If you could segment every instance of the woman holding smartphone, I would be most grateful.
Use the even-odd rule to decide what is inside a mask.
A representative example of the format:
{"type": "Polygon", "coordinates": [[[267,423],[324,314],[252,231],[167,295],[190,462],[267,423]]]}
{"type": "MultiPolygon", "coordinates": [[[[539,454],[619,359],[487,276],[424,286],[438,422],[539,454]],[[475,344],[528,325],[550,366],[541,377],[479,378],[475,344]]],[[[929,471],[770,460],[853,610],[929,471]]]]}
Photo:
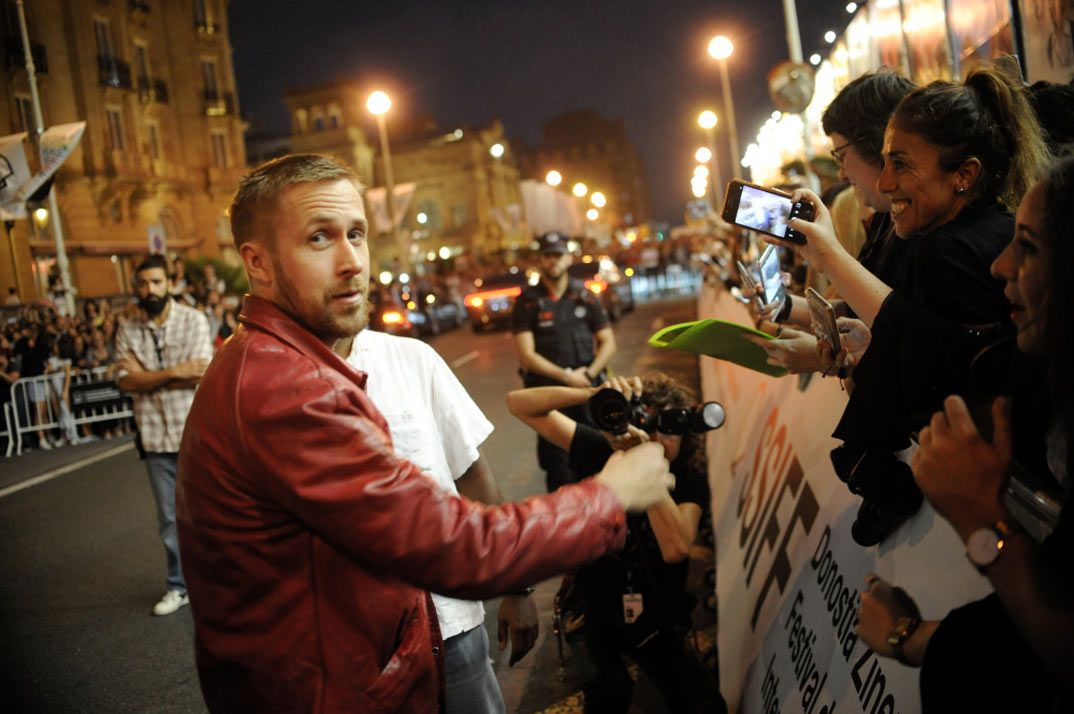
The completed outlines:
{"type": "MultiPolygon", "coordinates": [[[[631,424],[623,435],[612,436],[564,415],[559,408],[585,404],[600,388],[552,386],[515,390],[507,395],[509,411],[548,440],[568,452],[573,472],[585,477],[599,471],[615,450],[626,449],[644,439],[661,442],[677,483],[673,493],[643,516],[629,516],[625,549],[582,567],[574,575],[574,587],[578,592],[585,621],[580,631],[581,651],[586,671],[584,710],[588,714],[625,713],[629,708],[633,683],[621,658],[624,654],[634,660],[656,685],[672,712],[696,713],[726,712],[726,708],[715,681],[684,637],[695,601],[686,588],[689,550],[697,536],[698,524],[709,499],[704,443],[699,434],[646,433],[631,424]]],[[[621,392],[628,401],[637,396],[646,412],[654,416],[667,408],[692,408],[694,401],[685,387],[666,375],[656,373],[637,378],[613,377],[605,386],[621,392]]]]}
{"type": "Polygon", "coordinates": [[[1067,210],[1074,191],[1074,155],[1060,159],[1026,195],[1019,209],[1013,239],[992,265],[992,274],[1003,281],[1017,333],[1019,388],[1012,400],[997,400],[993,406],[993,438],[986,442],[961,398],[953,395],[920,434],[920,446],[913,458],[914,475],[926,496],[967,545],[967,554],[995,589],[994,594],[948,613],[942,620],[922,621],[911,600],[873,574],[868,577],[859,612],[859,635],[878,654],[897,657],[911,666],[921,666],[922,711],[1066,711],[1074,705],[1074,579],[1070,566],[1074,551],[1074,510],[1070,506],[1074,428],[1074,378],[1068,360],[1074,346],[1069,326],[1074,318],[1074,235],[1067,210]],[[1029,482],[1061,506],[1058,522],[1021,508],[1008,496],[1013,481],[1029,482]],[[896,632],[899,618],[908,618],[913,626],[896,632]]]}

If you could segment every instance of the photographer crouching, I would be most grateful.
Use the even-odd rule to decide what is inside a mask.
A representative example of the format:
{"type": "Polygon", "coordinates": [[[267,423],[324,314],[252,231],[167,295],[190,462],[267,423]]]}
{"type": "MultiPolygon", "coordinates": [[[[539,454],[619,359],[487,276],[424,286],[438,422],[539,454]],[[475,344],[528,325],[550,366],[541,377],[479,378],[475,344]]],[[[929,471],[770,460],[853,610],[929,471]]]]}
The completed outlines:
{"type": "Polygon", "coordinates": [[[626,712],[630,704],[633,684],[621,656],[632,658],[658,688],[671,711],[689,713],[726,712],[717,684],[685,637],[695,599],[686,589],[689,550],[697,535],[699,522],[709,498],[703,433],[723,424],[723,409],[714,402],[698,406],[686,387],[666,375],[654,373],[638,378],[613,377],[604,387],[545,386],[512,391],[507,396],[509,410],[543,437],[568,452],[570,468],[582,478],[598,473],[615,450],[626,449],[644,440],[662,443],[676,481],[675,491],[643,515],[630,516],[624,549],[580,568],[573,576],[572,609],[584,614],[584,622],[569,638],[584,662],[584,711],[588,714],[626,712]],[[596,428],[568,417],[560,409],[584,404],[596,428]]]}

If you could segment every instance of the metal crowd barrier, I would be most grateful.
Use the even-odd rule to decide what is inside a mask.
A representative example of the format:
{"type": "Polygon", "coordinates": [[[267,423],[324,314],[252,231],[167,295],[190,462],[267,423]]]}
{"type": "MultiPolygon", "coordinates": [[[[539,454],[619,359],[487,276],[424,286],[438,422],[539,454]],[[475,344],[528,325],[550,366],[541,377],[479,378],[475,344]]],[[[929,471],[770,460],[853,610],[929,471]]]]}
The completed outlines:
{"type": "Polygon", "coordinates": [[[83,424],[123,420],[134,416],[130,399],[121,393],[114,379],[108,375],[110,367],[98,367],[77,373],[72,372],[66,407],[70,416],[69,422],[60,403],[63,399],[62,393],[57,393],[57,380],[62,388],[63,373],[55,373],[18,379],[11,385],[11,403],[5,405],[5,426],[7,438],[6,455],[21,454],[23,449],[23,435],[32,432],[41,432],[47,438],[52,430],[71,424],[76,428],[83,424]]]}

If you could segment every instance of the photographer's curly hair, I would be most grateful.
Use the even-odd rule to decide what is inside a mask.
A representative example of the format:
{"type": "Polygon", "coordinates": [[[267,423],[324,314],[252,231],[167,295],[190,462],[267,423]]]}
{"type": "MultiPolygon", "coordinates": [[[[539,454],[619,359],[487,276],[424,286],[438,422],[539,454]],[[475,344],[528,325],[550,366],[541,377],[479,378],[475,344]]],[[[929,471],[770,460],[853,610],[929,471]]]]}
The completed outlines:
{"type": "MultiPolygon", "coordinates": [[[[689,408],[697,405],[697,398],[693,391],[680,381],[662,372],[654,371],[641,375],[642,387],[641,403],[645,406],[659,410],[667,408],[689,408]]],[[[707,461],[703,434],[683,434],[679,456],[676,460],[681,462],[692,469],[707,475],[707,461]]]]}
{"type": "Polygon", "coordinates": [[[939,149],[939,166],[945,171],[955,171],[967,160],[974,158],[981,163],[981,173],[969,191],[970,200],[982,202],[1000,201],[1013,212],[1048,159],[1049,154],[1038,122],[1023,90],[1001,71],[986,65],[971,72],[962,85],[940,80],[910,93],[899,103],[890,119],[890,125],[919,136],[939,149]]]}

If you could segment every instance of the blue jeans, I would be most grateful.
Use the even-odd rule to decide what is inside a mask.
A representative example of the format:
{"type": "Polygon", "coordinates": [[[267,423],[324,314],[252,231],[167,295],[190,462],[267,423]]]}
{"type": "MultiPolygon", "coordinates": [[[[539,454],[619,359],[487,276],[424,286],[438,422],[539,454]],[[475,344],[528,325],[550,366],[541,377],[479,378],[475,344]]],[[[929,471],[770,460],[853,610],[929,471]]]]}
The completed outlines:
{"type": "Polygon", "coordinates": [[[175,518],[175,498],[177,453],[146,453],[145,461],[150,484],[156,503],[159,533],[167,554],[167,589],[186,593],[186,586],[181,567],[175,518]]]}
{"type": "Polygon", "coordinates": [[[479,626],[444,641],[446,676],[446,714],[505,714],[505,707],[500,688],[493,671],[489,657],[489,639],[484,626],[479,626]]]}

